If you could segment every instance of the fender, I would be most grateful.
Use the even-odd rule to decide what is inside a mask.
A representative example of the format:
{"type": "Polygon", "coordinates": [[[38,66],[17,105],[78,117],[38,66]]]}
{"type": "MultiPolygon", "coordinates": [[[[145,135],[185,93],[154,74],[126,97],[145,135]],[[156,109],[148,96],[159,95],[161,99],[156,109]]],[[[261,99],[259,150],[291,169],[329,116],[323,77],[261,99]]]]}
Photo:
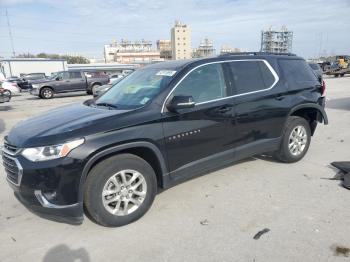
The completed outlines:
{"type": "Polygon", "coordinates": [[[328,125],[328,118],[326,113],[324,109],[321,105],[313,103],[304,103],[306,104],[301,104],[294,107],[293,107],[288,116],[289,116],[296,111],[300,109],[307,108],[314,108],[318,110],[322,117],[324,125],[328,125]]]}
{"type": "Polygon", "coordinates": [[[43,88],[51,88],[55,94],[56,92],[53,86],[47,85],[43,85],[45,86],[41,86],[39,89],[39,95],[41,91],[43,88]]]}
{"type": "Polygon", "coordinates": [[[93,165],[97,161],[103,157],[112,153],[115,153],[123,150],[128,149],[139,147],[145,147],[150,149],[154,152],[158,159],[162,171],[163,177],[168,175],[168,170],[165,164],[166,163],[164,158],[161,152],[158,147],[153,144],[149,142],[144,141],[140,141],[138,142],[133,142],[120,145],[111,147],[104,150],[94,155],[89,159],[84,168],[80,179],[79,188],[79,197],[78,195],[79,202],[83,202],[83,187],[87,176],[90,169],[93,165]]]}

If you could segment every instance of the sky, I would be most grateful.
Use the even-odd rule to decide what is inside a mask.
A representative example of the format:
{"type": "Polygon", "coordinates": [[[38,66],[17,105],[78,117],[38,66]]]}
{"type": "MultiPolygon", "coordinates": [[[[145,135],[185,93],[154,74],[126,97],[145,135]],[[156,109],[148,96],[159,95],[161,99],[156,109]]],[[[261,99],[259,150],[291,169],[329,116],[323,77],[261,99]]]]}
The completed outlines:
{"type": "Polygon", "coordinates": [[[288,1],[266,0],[0,0],[0,57],[10,57],[12,53],[11,45],[5,12],[7,10],[14,42],[14,49],[17,54],[27,52],[36,54],[42,52],[64,54],[82,55],[92,58],[102,58],[104,45],[119,39],[138,40],[143,39],[152,41],[155,49],[155,42],[159,39],[170,39],[170,30],[176,19],[192,27],[192,48],[196,48],[205,37],[214,41],[215,48],[218,52],[222,45],[228,45],[250,51],[260,51],[261,30],[269,28],[280,29],[283,25],[293,31],[293,52],[306,58],[312,58],[321,55],[350,54],[350,0],[292,0],[288,1]]]}

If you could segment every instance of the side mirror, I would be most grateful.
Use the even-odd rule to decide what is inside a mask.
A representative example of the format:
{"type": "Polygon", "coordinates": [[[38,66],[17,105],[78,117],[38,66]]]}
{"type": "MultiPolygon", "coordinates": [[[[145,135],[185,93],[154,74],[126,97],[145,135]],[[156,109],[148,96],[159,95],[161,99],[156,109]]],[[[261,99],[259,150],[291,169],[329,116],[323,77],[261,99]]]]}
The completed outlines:
{"type": "Polygon", "coordinates": [[[175,112],[180,109],[192,108],[196,105],[192,96],[185,96],[179,95],[181,96],[174,96],[167,105],[167,109],[172,112],[175,112]]]}
{"type": "Polygon", "coordinates": [[[54,80],[59,81],[62,79],[60,77],[55,77],[57,78],[54,80]]]}

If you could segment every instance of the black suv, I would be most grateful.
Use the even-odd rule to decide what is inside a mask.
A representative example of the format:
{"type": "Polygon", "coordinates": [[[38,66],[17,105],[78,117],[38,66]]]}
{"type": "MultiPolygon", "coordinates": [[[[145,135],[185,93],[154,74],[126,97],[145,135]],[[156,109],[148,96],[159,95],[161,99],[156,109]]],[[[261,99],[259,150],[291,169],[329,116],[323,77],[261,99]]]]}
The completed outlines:
{"type": "Polygon", "coordinates": [[[24,205],[40,214],[72,223],[82,223],[84,209],[93,220],[104,226],[122,226],[138,219],[145,214],[150,207],[158,191],[190,178],[210,171],[238,160],[258,154],[270,153],[283,162],[289,163],[299,161],[306,153],[318,122],[328,123],[324,107],[324,89],[305,60],[292,54],[242,53],[209,58],[166,62],[154,64],[138,70],[126,77],[97,99],[59,108],[17,124],[5,139],[3,159],[8,181],[13,188],[17,197],[24,205]]]}

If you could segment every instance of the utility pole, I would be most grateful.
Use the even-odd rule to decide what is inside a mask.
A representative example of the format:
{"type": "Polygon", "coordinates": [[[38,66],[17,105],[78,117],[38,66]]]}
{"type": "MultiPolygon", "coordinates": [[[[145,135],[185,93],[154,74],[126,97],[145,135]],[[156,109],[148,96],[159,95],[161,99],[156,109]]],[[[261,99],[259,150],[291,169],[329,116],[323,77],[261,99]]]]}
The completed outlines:
{"type": "Polygon", "coordinates": [[[11,45],[13,56],[14,58],[16,54],[16,52],[15,54],[14,43],[13,38],[11,30],[11,28],[9,20],[7,8],[5,10],[7,21],[8,28],[9,32],[10,42],[11,40],[11,45]]]}

